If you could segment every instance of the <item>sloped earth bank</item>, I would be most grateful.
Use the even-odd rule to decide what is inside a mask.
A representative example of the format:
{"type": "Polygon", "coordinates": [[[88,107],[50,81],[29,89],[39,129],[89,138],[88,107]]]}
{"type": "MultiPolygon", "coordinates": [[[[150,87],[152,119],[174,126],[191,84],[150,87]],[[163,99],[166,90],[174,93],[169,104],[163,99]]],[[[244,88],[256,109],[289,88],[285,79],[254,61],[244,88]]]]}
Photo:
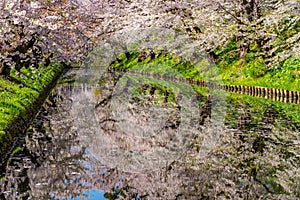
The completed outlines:
{"type": "Polygon", "coordinates": [[[16,144],[19,138],[35,116],[43,103],[61,75],[66,68],[65,64],[53,63],[47,66],[41,66],[37,69],[32,67],[28,68],[22,67],[19,73],[15,70],[11,70],[11,74],[10,78],[4,77],[0,77],[0,169],[3,165],[16,144]]]}
{"type": "Polygon", "coordinates": [[[12,156],[1,179],[1,199],[73,199],[133,199],[300,199],[300,159],[299,112],[291,112],[299,110],[299,106],[239,95],[227,95],[225,104],[220,105],[214,97],[195,89],[193,95],[179,93],[191,89],[188,85],[110,72],[104,73],[96,87],[73,84],[72,71],[65,75],[60,84],[51,94],[21,143],[12,156]],[[91,99],[82,106],[74,105],[82,100],[83,94],[91,99]],[[89,121],[85,118],[91,106],[95,109],[89,121]],[[217,114],[224,116],[218,120],[217,114]]]}

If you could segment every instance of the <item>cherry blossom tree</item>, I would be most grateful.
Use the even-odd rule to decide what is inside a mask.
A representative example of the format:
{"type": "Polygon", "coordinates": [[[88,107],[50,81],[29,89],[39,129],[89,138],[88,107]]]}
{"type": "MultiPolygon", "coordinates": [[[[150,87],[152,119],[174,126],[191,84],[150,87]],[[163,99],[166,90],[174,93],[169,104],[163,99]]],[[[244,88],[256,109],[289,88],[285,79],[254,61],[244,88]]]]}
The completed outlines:
{"type": "Polygon", "coordinates": [[[117,31],[125,29],[148,28],[156,27],[172,29],[185,33],[195,39],[195,43],[197,43],[214,57],[216,48],[225,46],[231,38],[235,38],[238,44],[237,50],[240,57],[244,58],[251,45],[255,44],[260,50],[257,55],[263,58],[269,67],[284,60],[291,55],[299,56],[300,48],[299,42],[300,34],[295,27],[299,26],[300,10],[300,0],[289,0],[285,1],[273,0],[215,0],[211,1],[179,0],[156,1],[152,0],[112,0],[108,1],[92,0],[50,0],[46,1],[38,0],[33,1],[25,0],[3,0],[0,5],[0,62],[0,74],[8,76],[12,67],[18,70],[22,66],[37,66],[42,63],[46,64],[52,61],[60,61],[75,64],[84,59],[88,52],[105,38],[117,31]]]}
{"type": "Polygon", "coordinates": [[[214,51],[216,47],[225,45],[230,39],[234,37],[238,44],[238,51],[241,58],[244,58],[251,44],[255,44],[260,50],[258,56],[262,56],[266,62],[270,67],[292,55],[299,56],[299,42],[300,36],[299,32],[291,31],[287,38],[280,40],[280,36],[293,29],[297,26],[299,27],[300,14],[300,2],[293,0],[286,1],[252,0],[217,0],[213,1],[201,1],[198,10],[193,10],[191,17],[182,18],[182,25],[189,25],[185,29],[192,35],[199,40],[202,45],[210,52],[214,51]],[[191,27],[197,27],[192,29],[191,27]]]}

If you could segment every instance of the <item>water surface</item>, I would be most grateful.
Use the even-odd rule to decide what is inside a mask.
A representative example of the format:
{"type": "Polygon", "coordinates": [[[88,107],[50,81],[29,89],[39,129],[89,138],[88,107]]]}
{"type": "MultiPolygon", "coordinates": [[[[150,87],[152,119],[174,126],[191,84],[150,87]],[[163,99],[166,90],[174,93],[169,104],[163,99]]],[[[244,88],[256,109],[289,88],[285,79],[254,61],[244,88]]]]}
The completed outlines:
{"type": "Polygon", "coordinates": [[[0,198],[5,199],[295,199],[300,198],[300,120],[300,106],[240,95],[213,91],[184,84],[144,77],[106,72],[95,85],[67,83],[75,72],[70,71],[52,93],[15,151],[2,174],[0,198]]]}

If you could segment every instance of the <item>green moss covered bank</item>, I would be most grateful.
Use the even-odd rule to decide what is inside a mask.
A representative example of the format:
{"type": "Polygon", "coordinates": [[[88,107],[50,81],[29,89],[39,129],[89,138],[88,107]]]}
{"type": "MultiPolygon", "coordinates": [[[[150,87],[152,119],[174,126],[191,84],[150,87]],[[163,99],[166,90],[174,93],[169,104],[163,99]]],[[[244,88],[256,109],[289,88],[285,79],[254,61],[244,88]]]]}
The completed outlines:
{"type": "Polygon", "coordinates": [[[4,77],[0,77],[0,167],[7,159],[7,157],[12,150],[17,139],[26,128],[31,120],[35,115],[46,98],[65,68],[65,65],[61,64],[51,64],[48,66],[42,66],[38,69],[32,68],[22,68],[19,72],[12,70],[10,81],[4,77]]]}

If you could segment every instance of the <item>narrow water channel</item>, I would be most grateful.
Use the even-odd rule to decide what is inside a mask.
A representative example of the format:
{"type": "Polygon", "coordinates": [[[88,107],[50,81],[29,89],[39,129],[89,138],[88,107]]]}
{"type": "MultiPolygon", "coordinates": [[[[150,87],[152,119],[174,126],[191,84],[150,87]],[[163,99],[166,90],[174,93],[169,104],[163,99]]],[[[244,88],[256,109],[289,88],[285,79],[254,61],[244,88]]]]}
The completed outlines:
{"type": "Polygon", "coordinates": [[[61,80],[59,85],[54,89],[35,120],[14,152],[1,176],[0,199],[164,199],[300,199],[300,106],[258,98],[201,89],[186,84],[129,75],[123,75],[107,72],[99,80],[97,85],[77,84],[72,81],[76,71],[70,71],[61,80]]]}

